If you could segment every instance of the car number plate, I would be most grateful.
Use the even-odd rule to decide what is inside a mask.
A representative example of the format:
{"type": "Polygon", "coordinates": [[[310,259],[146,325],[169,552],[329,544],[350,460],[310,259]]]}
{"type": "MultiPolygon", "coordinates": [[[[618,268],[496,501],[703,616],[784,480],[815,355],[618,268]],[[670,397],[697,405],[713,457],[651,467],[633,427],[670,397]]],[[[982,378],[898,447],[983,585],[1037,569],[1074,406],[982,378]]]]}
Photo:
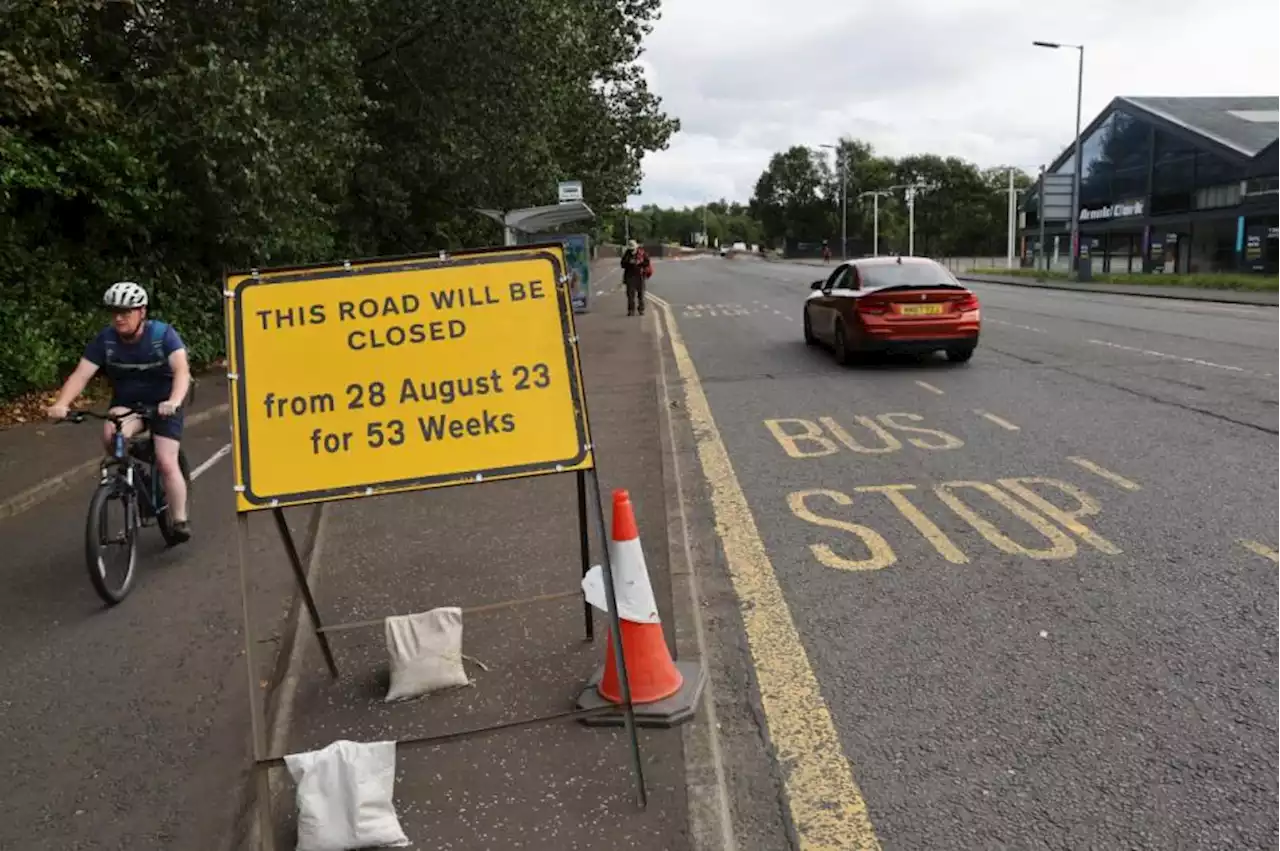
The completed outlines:
{"type": "Polygon", "coordinates": [[[921,304],[917,305],[899,305],[899,314],[912,316],[919,315],[935,315],[944,313],[944,306],[941,304],[921,304]]]}

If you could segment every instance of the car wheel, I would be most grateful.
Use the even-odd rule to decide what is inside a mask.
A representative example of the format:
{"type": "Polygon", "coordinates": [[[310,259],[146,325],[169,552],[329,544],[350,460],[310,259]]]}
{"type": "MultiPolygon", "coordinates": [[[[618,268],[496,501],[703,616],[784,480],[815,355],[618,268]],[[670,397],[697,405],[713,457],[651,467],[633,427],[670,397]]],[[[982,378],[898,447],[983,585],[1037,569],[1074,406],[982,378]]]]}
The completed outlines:
{"type": "Polygon", "coordinates": [[[807,345],[814,346],[819,342],[813,333],[809,314],[806,309],[803,313],[803,334],[804,340],[807,345]]]}
{"type": "Polygon", "coordinates": [[[949,361],[959,363],[963,363],[970,360],[976,348],[971,346],[946,349],[946,354],[949,361]]]}
{"type": "Polygon", "coordinates": [[[852,354],[849,348],[847,339],[845,329],[842,323],[838,323],[835,330],[834,339],[834,348],[835,360],[841,365],[848,366],[852,361],[852,354]]]}

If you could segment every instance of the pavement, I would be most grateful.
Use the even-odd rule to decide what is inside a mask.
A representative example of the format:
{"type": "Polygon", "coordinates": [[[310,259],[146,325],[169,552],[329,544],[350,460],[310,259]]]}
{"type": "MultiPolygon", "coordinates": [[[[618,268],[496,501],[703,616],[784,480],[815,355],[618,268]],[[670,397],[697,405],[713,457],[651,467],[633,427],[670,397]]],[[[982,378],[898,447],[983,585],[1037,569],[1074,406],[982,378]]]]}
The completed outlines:
{"type": "MultiPolygon", "coordinates": [[[[97,431],[37,424],[0,432],[4,463],[0,470],[0,535],[6,543],[0,602],[0,742],[4,742],[6,793],[0,806],[0,849],[230,849],[251,847],[258,809],[249,770],[249,713],[232,504],[224,378],[205,376],[190,417],[185,446],[196,470],[191,509],[195,538],[180,548],[165,550],[157,534],[144,533],[136,589],[121,606],[104,610],[84,575],[82,533],[97,431]]],[[[267,517],[250,517],[251,620],[259,686],[267,696],[273,754],[345,739],[455,732],[570,709],[585,681],[604,660],[606,622],[595,616],[595,643],[584,642],[575,479],[567,475],[285,511],[329,624],[454,604],[466,607],[519,600],[524,604],[466,616],[465,645],[474,687],[390,708],[383,704],[387,662],[380,628],[333,635],[342,679],[330,682],[306,629],[283,549],[267,517]]],[[[396,805],[409,837],[442,848],[720,848],[713,734],[703,717],[678,729],[640,731],[649,803],[640,811],[624,732],[563,720],[400,753],[396,805]]],[[[616,486],[630,490],[668,642],[678,659],[698,659],[697,604],[693,602],[671,471],[673,454],[653,315],[628,319],[612,260],[598,264],[591,312],[577,319],[603,498],[616,486]]],[[[292,847],[292,785],[281,768],[272,769],[282,847],[292,847]]],[[[597,560],[603,545],[592,533],[592,552],[597,560]]]]}
{"type": "MultiPolygon", "coordinates": [[[[472,608],[575,591],[581,579],[575,476],[568,474],[330,505],[326,519],[323,556],[315,570],[319,608],[329,623],[376,621],[374,628],[331,635],[341,678],[333,683],[313,642],[295,659],[296,695],[287,729],[277,743],[276,752],[310,750],[340,737],[361,740],[446,734],[570,710],[588,675],[604,661],[607,621],[596,612],[596,642],[585,642],[581,595],[467,614],[472,608]],[[479,662],[468,666],[474,686],[403,704],[385,705],[387,660],[380,618],[446,605],[464,607],[464,653],[479,662]]],[[[399,753],[396,792],[400,821],[411,840],[441,849],[689,849],[682,730],[641,730],[640,743],[649,795],[648,810],[638,810],[628,742],[621,728],[599,729],[564,720],[399,753]]],[[[590,314],[577,317],[584,376],[604,498],[616,487],[629,490],[669,646],[676,647],[672,576],[669,564],[659,379],[652,310],[644,317],[627,318],[622,294],[596,295],[590,314]]],[[[292,847],[291,789],[284,785],[279,808],[278,848],[292,847]]],[[[598,560],[603,544],[592,534],[592,551],[598,560]]]]}
{"type": "Polygon", "coordinates": [[[808,849],[1271,848],[1277,832],[1277,335],[1274,309],[974,284],[983,305],[983,338],[971,363],[885,358],[847,369],[801,341],[801,308],[814,270],[805,264],[706,261],[659,265],[649,289],[662,302],[710,513],[719,530],[720,559],[699,561],[712,672],[733,823],[783,821],[808,849]],[[774,761],[772,777],[757,767],[761,741],[774,761]],[[748,673],[746,692],[732,688],[734,671],[748,673]]]}

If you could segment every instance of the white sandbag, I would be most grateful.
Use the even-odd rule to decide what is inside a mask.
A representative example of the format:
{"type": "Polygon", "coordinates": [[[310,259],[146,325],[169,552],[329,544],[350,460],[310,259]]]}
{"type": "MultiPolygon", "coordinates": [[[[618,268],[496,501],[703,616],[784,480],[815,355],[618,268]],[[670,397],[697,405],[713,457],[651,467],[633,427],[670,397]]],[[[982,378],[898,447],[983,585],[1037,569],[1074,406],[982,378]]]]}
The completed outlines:
{"type": "Polygon", "coordinates": [[[396,744],[392,741],[368,743],[339,740],[320,750],[285,756],[285,763],[297,786],[298,832],[297,851],[353,851],[357,849],[407,846],[409,842],[401,827],[393,805],[396,744]]]}
{"type": "Polygon", "coordinates": [[[415,698],[437,690],[470,685],[462,659],[462,610],[457,607],[440,607],[427,612],[385,618],[385,633],[390,662],[390,686],[384,701],[389,702],[415,698]]]}

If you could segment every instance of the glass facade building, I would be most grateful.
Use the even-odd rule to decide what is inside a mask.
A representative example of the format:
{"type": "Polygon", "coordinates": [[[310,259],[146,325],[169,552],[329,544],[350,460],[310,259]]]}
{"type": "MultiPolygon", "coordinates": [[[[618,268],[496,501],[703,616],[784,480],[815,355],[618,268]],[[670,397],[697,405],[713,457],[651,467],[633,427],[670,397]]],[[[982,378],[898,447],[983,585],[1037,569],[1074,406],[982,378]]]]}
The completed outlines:
{"type": "MultiPolygon", "coordinates": [[[[1280,100],[1266,97],[1158,98],[1118,97],[1082,131],[1079,218],[1082,262],[1090,262],[1094,273],[1196,273],[1237,271],[1277,274],[1278,172],[1277,138],[1280,134],[1280,100]]],[[[1024,195],[1020,234],[1023,266],[1048,265],[1066,270],[1071,258],[1070,221],[1045,221],[1043,255],[1039,250],[1041,231],[1037,187],[1024,195]]],[[[1073,143],[1046,169],[1049,174],[1072,175],[1076,167],[1073,143]]]]}

